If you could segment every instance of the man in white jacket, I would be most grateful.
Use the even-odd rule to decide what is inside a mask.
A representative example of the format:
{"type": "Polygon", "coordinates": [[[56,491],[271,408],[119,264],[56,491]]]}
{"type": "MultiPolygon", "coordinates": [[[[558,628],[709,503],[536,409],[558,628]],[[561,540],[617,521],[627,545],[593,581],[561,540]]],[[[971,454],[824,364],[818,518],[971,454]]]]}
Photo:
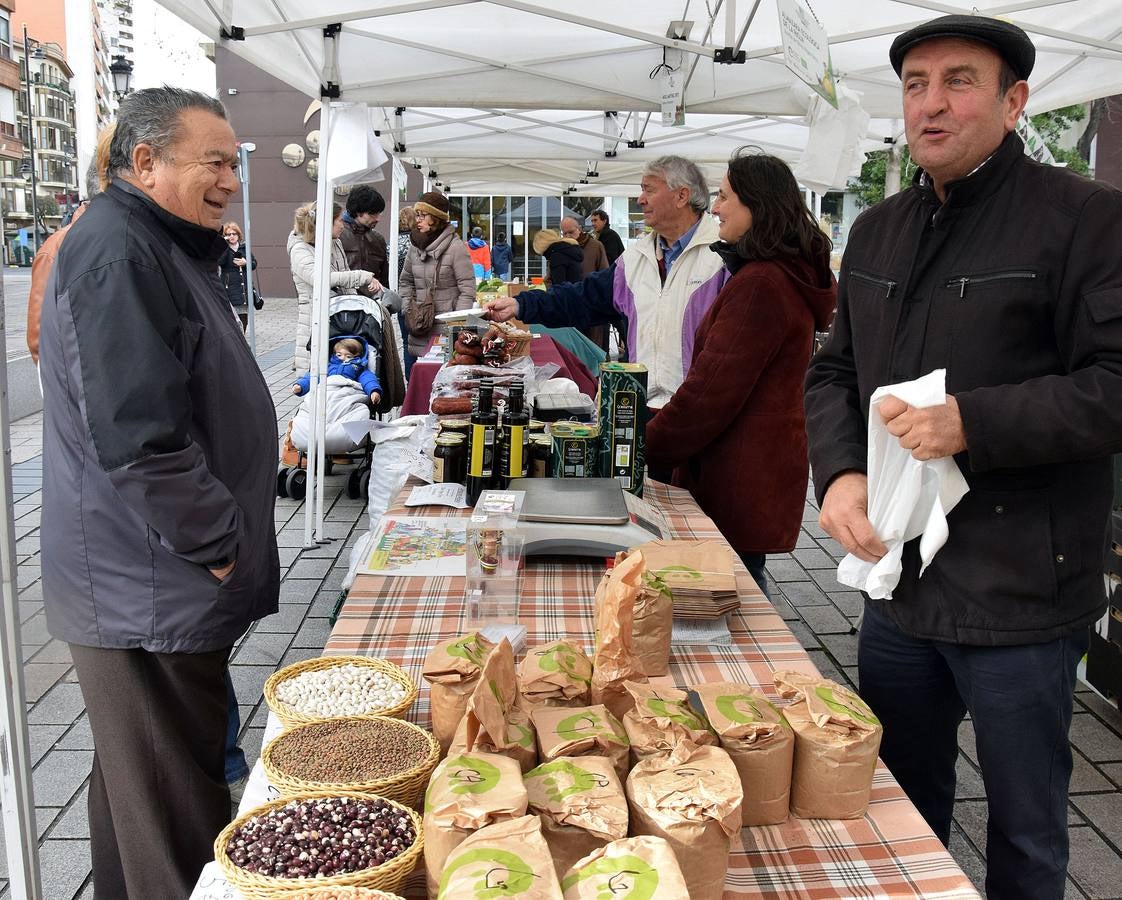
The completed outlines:
{"type": "Polygon", "coordinates": [[[646,168],[638,201],[651,233],[632,243],[610,268],[590,274],[581,282],[556,286],[548,291],[523,292],[516,298],[501,299],[490,306],[491,318],[501,322],[516,316],[526,322],[555,326],[585,327],[624,320],[628,358],[648,367],[648,405],[653,412],[661,408],[683,381],[692,359],[694,332],[729,275],[720,257],[708,247],[718,240],[717,227],[705,213],[710,200],[706,179],[695,164],[679,156],[666,156],[652,162],[646,168]]]}

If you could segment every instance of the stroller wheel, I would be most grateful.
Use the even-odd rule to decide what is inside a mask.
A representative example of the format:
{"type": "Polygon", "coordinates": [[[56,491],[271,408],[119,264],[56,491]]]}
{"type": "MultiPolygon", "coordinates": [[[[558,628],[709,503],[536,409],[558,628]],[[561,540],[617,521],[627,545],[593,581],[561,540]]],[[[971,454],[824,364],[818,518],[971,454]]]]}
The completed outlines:
{"type": "Polygon", "coordinates": [[[361,492],[360,483],[361,472],[358,468],[349,473],[346,486],[346,493],[349,499],[357,499],[362,496],[361,492]]]}
{"type": "Polygon", "coordinates": [[[359,492],[358,497],[363,499],[367,497],[371,472],[370,468],[365,468],[361,470],[359,478],[359,492]]]}
{"type": "Polygon", "coordinates": [[[307,474],[306,470],[297,468],[289,471],[286,483],[286,488],[288,496],[292,499],[297,500],[303,500],[306,495],[307,474]]]}
{"type": "Polygon", "coordinates": [[[278,470],[277,477],[277,486],[276,490],[278,498],[288,498],[287,479],[290,471],[288,467],[283,467],[278,470]]]}

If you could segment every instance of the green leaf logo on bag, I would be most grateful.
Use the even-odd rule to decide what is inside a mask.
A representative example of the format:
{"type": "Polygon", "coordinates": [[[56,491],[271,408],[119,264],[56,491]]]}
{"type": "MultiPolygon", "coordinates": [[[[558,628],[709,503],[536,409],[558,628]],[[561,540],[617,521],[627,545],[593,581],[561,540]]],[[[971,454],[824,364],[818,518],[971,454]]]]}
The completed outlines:
{"type": "Polygon", "coordinates": [[[559,802],[573,795],[587,792],[597,788],[607,788],[611,782],[604,776],[586,770],[567,760],[559,760],[541,766],[526,774],[527,779],[541,777],[549,799],[555,802],[559,802]]]}
{"type": "Polygon", "coordinates": [[[544,650],[535,651],[539,658],[539,665],[544,672],[560,672],[576,681],[591,684],[590,676],[583,675],[577,670],[578,656],[565,645],[558,645],[544,650]]]}
{"type": "Polygon", "coordinates": [[[655,574],[660,580],[675,580],[679,581],[686,580],[701,580],[703,576],[700,571],[692,567],[684,565],[671,565],[658,570],[655,574]]]}
{"type": "Polygon", "coordinates": [[[485,656],[485,651],[479,640],[478,635],[469,635],[452,642],[447,650],[449,656],[466,659],[481,667],[485,656]]]}
{"type": "Polygon", "coordinates": [[[586,713],[579,713],[561,720],[556,727],[557,736],[568,741],[580,740],[589,737],[604,737],[615,743],[628,744],[626,734],[622,734],[606,719],[600,716],[586,713]]]}
{"type": "Polygon", "coordinates": [[[450,786],[451,792],[458,795],[471,794],[483,794],[494,788],[500,782],[501,774],[497,767],[481,759],[467,756],[461,756],[448,761],[445,771],[445,776],[450,786]]]}
{"type": "Polygon", "coordinates": [[[756,698],[748,694],[718,695],[715,699],[716,707],[719,713],[729,720],[741,724],[750,724],[764,720],[761,703],[765,704],[776,713],[782,727],[791,728],[787,721],[770,702],[756,698]]]}
{"type": "Polygon", "coordinates": [[[658,872],[644,861],[632,855],[625,855],[609,858],[601,858],[566,876],[562,882],[562,890],[567,891],[575,884],[592,879],[603,879],[599,885],[598,900],[652,900],[659,885],[658,872]]]}
{"type": "Polygon", "coordinates": [[[532,748],[534,745],[534,733],[527,727],[517,723],[508,722],[507,735],[508,740],[512,740],[519,746],[525,748],[532,748]]]}
{"type": "Polygon", "coordinates": [[[653,715],[665,718],[692,730],[708,730],[708,725],[689,708],[685,700],[664,700],[660,698],[651,698],[646,701],[647,708],[653,715]]]}
{"type": "Polygon", "coordinates": [[[826,685],[820,685],[815,688],[815,695],[825,703],[830,710],[840,715],[848,716],[855,720],[871,726],[880,726],[879,721],[873,714],[870,708],[858,696],[845,692],[839,700],[832,688],[826,685]]]}
{"type": "MultiPolygon", "coordinates": [[[[453,877],[462,870],[467,870],[467,876],[476,880],[470,884],[472,900],[491,900],[491,898],[512,897],[527,891],[533,886],[536,876],[519,856],[499,848],[480,847],[464,852],[446,867],[441,877],[438,898],[452,898],[446,891],[453,877]]],[[[462,893],[457,895],[457,900],[463,897],[462,893]]]]}

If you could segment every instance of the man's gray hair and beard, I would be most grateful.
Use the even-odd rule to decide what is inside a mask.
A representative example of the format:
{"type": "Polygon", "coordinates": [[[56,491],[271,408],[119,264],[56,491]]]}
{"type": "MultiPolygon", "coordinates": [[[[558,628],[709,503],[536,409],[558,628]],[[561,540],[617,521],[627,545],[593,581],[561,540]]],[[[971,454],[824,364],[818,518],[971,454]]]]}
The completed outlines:
{"type": "Polygon", "coordinates": [[[108,172],[109,179],[132,172],[132,153],[138,144],[148,144],[158,158],[165,157],[169,148],[180,139],[179,120],[182,113],[191,109],[199,109],[223,119],[228,118],[225,108],[219,100],[196,91],[166,85],[160,88],[148,88],[129,94],[121,100],[117,115],[115,132],[110,145],[108,172]]]}
{"type": "Polygon", "coordinates": [[[690,194],[689,206],[698,214],[702,214],[708,209],[710,196],[706,178],[696,164],[682,157],[670,155],[659,158],[649,163],[644,170],[644,174],[662,178],[672,191],[685,187],[689,188],[690,194]]]}

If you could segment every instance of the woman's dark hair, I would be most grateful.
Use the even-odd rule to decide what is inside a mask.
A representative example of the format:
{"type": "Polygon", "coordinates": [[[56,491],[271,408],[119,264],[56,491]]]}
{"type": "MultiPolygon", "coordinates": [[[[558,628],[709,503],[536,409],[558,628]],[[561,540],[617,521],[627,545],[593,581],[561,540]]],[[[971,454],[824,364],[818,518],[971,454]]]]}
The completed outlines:
{"type": "Polygon", "coordinates": [[[728,163],[728,181],[741,203],[748,207],[752,216],[752,226],[736,243],[737,252],[743,259],[766,260],[781,256],[798,256],[812,262],[830,253],[833,244],[820,228],[806,204],[793,173],[783,160],[766,154],[754,147],[745,147],[738,150],[728,163]]]}

